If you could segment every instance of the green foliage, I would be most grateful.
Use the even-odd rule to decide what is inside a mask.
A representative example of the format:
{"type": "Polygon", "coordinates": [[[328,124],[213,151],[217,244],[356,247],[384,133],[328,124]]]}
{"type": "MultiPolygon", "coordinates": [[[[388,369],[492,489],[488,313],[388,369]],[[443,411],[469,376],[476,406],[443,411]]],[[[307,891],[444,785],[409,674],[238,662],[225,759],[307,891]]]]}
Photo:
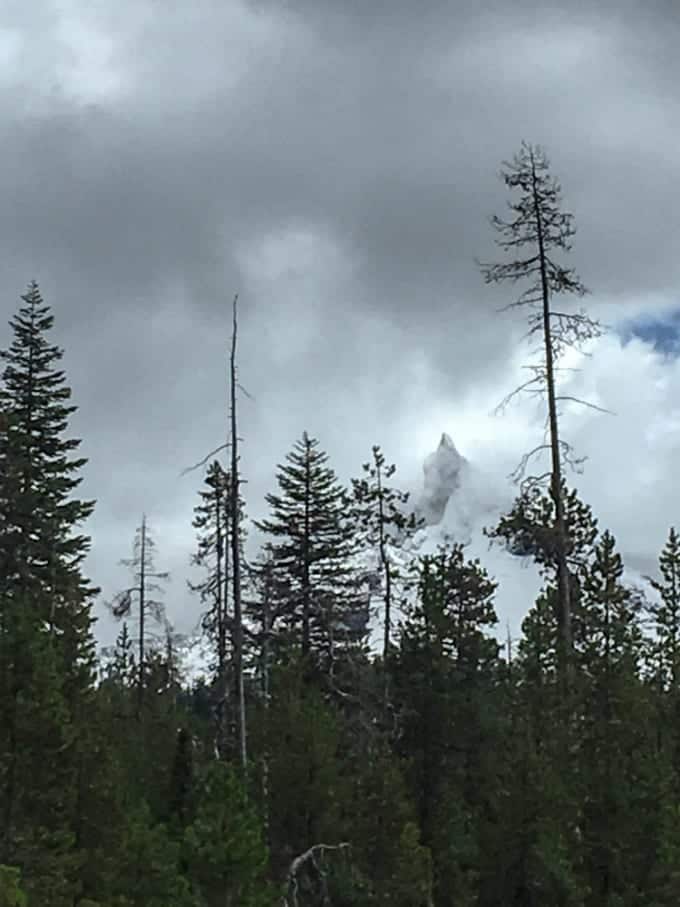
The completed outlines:
{"type": "Polygon", "coordinates": [[[270,509],[270,517],[255,524],[268,538],[264,548],[270,558],[276,582],[273,587],[279,597],[272,608],[276,619],[271,628],[279,624],[288,643],[298,647],[304,657],[311,657],[326,674],[334,672],[336,658],[366,636],[368,615],[358,596],[357,579],[349,560],[356,549],[354,528],[350,518],[350,500],[328,463],[328,455],[319,449],[319,442],[305,432],[277,471],[278,494],[270,493],[265,497],[270,509]]]}
{"type": "Polygon", "coordinates": [[[417,600],[411,608],[402,630],[400,650],[395,666],[395,695],[402,707],[401,727],[398,748],[408,767],[408,775],[422,834],[422,843],[432,851],[434,894],[436,904],[473,903],[478,880],[484,826],[492,815],[496,772],[494,740],[498,717],[491,697],[498,669],[498,643],[487,634],[497,621],[492,601],[496,587],[477,561],[466,561],[462,546],[456,545],[421,559],[417,600]]]}
{"type": "Polygon", "coordinates": [[[20,881],[20,871],[15,867],[0,865],[0,907],[26,907],[26,896],[21,888],[20,881]]]}
{"type": "Polygon", "coordinates": [[[205,907],[221,907],[226,904],[242,907],[264,907],[273,903],[273,893],[266,881],[267,852],[262,840],[261,823],[256,813],[248,803],[243,785],[239,782],[233,770],[220,763],[214,763],[206,769],[200,782],[194,818],[184,834],[184,857],[193,889],[199,893],[205,907]]]}
{"type": "Polygon", "coordinates": [[[391,638],[393,617],[392,610],[398,590],[397,585],[402,577],[396,554],[422,524],[413,513],[408,515],[405,510],[409,495],[387,484],[397,470],[394,464],[387,464],[383,453],[378,445],[372,447],[373,461],[363,464],[364,477],[352,480],[353,498],[353,516],[363,548],[377,552],[380,565],[381,590],[384,608],[383,625],[383,657],[385,661],[389,658],[392,642],[391,638]]]}
{"type": "MultiPolygon", "coordinates": [[[[515,602],[525,615],[514,657],[503,663],[495,635],[495,581],[456,544],[417,560],[398,637],[386,618],[382,659],[363,647],[368,606],[354,558],[358,544],[379,549],[386,609],[400,577],[398,547],[416,526],[404,513],[405,496],[388,486],[395,467],[387,465],[378,446],[349,497],[315,440],[304,434],[278,470],[278,494],[270,494],[264,553],[251,572],[247,634],[256,659],[246,658],[250,762],[247,774],[231,766],[214,726],[216,699],[225,706],[217,731],[230,717],[225,678],[231,672],[225,512],[229,492],[227,475],[213,463],[197,510],[198,562],[207,572],[199,591],[209,611],[204,626],[214,645],[218,681],[187,688],[178,668],[173,637],[166,624],[165,646],[147,647],[141,632],[132,640],[126,621],[95,682],[91,608],[93,591],[80,570],[89,543],[78,527],[93,505],[78,500],[78,441],[64,440],[72,410],[57,349],[45,339],[53,318],[32,284],[15,319],[0,390],[0,907],[282,907],[601,907],[670,907],[680,902],[680,597],[680,536],[671,528],[652,587],[658,598],[648,603],[627,583],[616,543],[574,491],[563,487],[573,636],[573,677],[567,685],[559,670],[558,547],[553,496],[526,489],[490,535],[516,554],[535,559],[546,581],[536,602],[515,602]],[[642,616],[645,607],[653,626],[648,634],[642,616]]],[[[135,585],[116,603],[121,617],[129,616],[133,594],[156,575],[140,530],[133,564],[135,585]]],[[[139,614],[154,616],[149,584],[139,614]]]]}
{"type": "Polygon", "coordinates": [[[660,579],[648,577],[650,583],[659,596],[659,601],[648,604],[648,611],[654,623],[655,637],[650,643],[651,669],[658,684],[665,690],[672,689],[677,690],[680,680],[680,536],[672,526],[666,543],[659,557],[659,565],[660,579]]]}
{"type": "Polygon", "coordinates": [[[119,845],[119,861],[115,896],[122,898],[132,907],[197,907],[197,903],[191,894],[188,879],[180,873],[179,862],[181,850],[180,844],[172,839],[166,826],[155,821],[147,804],[142,801],[139,805],[130,808],[125,836],[119,845]]]}

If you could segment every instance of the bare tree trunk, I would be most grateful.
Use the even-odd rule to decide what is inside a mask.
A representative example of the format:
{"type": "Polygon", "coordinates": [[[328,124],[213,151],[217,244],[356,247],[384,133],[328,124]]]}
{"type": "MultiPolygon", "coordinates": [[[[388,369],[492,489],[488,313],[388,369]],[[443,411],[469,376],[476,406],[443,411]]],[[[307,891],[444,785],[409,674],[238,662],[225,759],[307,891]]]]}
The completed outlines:
{"type": "Polygon", "coordinates": [[[142,705],[144,696],[144,675],[145,653],[145,616],[146,604],[145,600],[146,572],[146,517],[143,513],[141,528],[140,559],[139,609],[139,660],[138,671],[139,677],[138,702],[140,710],[142,705]]]}
{"type": "Polygon", "coordinates": [[[310,498],[311,494],[310,459],[310,446],[307,431],[303,436],[306,446],[305,469],[304,533],[303,544],[302,610],[302,654],[304,659],[311,653],[311,614],[310,547],[309,543],[310,537],[310,498]]]}
{"type": "Polygon", "coordinates": [[[262,655],[262,687],[264,712],[263,719],[263,734],[264,742],[262,760],[262,788],[263,820],[265,840],[268,847],[270,843],[270,787],[269,717],[271,696],[270,689],[270,645],[271,623],[270,605],[271,583],[271,569],[269,563],[265,568],[265,584],[263,592],[263,632],[262,655]]]}
{"type": "Polygon", "coordinates": [[[228,540],[228,532],[226,532],[226,521],[229,515],[223,512],[222,504],[223,500],[222,488],[218,486],[216,500],[216,574],[217,596],[216,606],[217,610],[218,658],[217,692],[218,698],[216,720],[216,749],[220,759],[225,759],[227,750],[226,717],[226,706],[228,693],[226,638],[227,630],[227,586],[229,574],[229,559],[226,547],[228,540]]]}
{"type": "Polygon", "coordinates": [[[247,766],[247,744],[245,699],[243,665],[243,629],[241,588],[240,521],[239,492],[240,488],[236,402],[237,392],[237,375],[236,360],[237,338],[237,295],[233,301],[233,323],[230,362],[230,390],[231,468],[232,488],[230,498],[230,520],[232,567],[234,664],[236,692],[239,751],[240,761],[244,772],[247,766]]]}
{"type": "Polygon", "coordinates": [[[554,355],[552,338],[550,308],[550,296],[544,244],[543,227],[537,189],[535,165],[532,152],[533,199],[538,241],[542,296],[543,334],[544,338],[551,462],[551,493],[555,508],[555,529],[557,541],[557,556],[560,638],[563,666],[566,670],[571,660],[572,641],[571,610],[567,556],[568,542],[564,513],[560,448],[554,366],[554,355]]]}
{"type": "Polygon", "coordinates": [[[381,465],[377,465],[377,478],[379,513],[379,551],[385,584],[383,642],[383,664],[384,678],[383,703],[385,708],[389,706],[390,690],[390,661],[392,586],[392,576],[387,551],[385,535],[385,519],[383,493],[381,465]]]}

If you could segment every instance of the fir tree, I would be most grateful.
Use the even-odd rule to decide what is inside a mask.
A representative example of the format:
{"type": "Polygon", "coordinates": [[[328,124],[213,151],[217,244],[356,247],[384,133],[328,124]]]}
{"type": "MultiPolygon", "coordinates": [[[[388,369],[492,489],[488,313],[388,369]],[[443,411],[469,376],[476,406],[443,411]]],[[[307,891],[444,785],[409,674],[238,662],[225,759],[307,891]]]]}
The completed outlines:
{"type": "Polygon", "coordinates": [[[81,480],[78,474],[86,459],[75,456],[80,441],[65,437],[75,407],[69,403],[71,394],[61,368],[62,350],[48,341],[54,319],[34,282],[22,298],[23,304],[10,323],[13,335],[11,346],[0,354],[4,364],[0,385],[0,637],[0,862],[15,862],[28,870],[27,893],[42,904],[68,904],[77,888],[78,846],[76,830],[78,753],[82,726],[87,719],[94,672],[91,602],[95,592],[80,569],[90,543],[79,526],[91,513],[94,505],[74,495],[81,480]]]}
{"type": "MultiPolygon", "coordinates": [[[[532,558],[547,579],[556,581],[560,562],[559,545],[555,527],[555,509],[554,498],[536,486],[530,486],[521,492],[509,513],[503,515],[496,526],[484,533],[493,540],[504,543],[508,551],[516,556],[532,558]]],[[[562,517],[566,531],[567,543],[565,552],[571,598],[570,613],[577,609],[580,593],[580,575],[592,559],[598,532],[597,522],[590,507],[581,500],[576,489],[570,489],[563,484],[561,495],[563,510],[562,517]]],[[[558,594],[550,596],[550,601],[555,609],[558,649],[563,617],[563,611],[559,597],[559,583],[557,582],[558,594]]]]}
{"type": "Polygon", "coordinates": [[[360,537],[363,543],[378,551],[382,584],[383,612],[383,665],[385,672],[385,702],[388,700],[389,671],[388,666],[392,645],[393,610],[396,584],[399,580],[400,574],[395,552],[422,525],[413,514],[407,514],[405,510],[409,495],[389,486],[388,482],[397,470],[395,465],[386,463],[385,457],[379,446],[375,445],[372,449],[373,461],[363,464],[364,476],[360,479],[353,479],[354,517],[358,524],[360,537]]]}
{"type": "Polygon", "coordinates": [[[645,728],[646,709],[638,669],[641,652],[640,603],[636,593],[623,583],[623,564],[611,533],[605,532],[598,543],[592,564],[584,577],[580,613],[582,632],[576,640],[583,705],[579,733],[582,787],[583,816],[580,826],[584,848],[586,878],[591,894],[585,904],[625,903],[634,889],[641,852],[637,826],[644,815],[638,803],[645,780],[646,767],[643,757],[648,744],[645,728]]]}
{"type": "MultiPolygon", "coordinates": [[[[234,682],[234,697],[229,698],[231,668],[232,668],[234,616],[229,604],[232,600],[231,571],[232,552],[231,539],[231,496],[234,492],[230,474],[215,459],[208,469],[204,489],[199,492],[201,501],[194,509],[195,517],[192,525],[197,531],[197,547],[192,559],[193,564],[203,569],[204,577],[197,583],[189,583],[191,590],[199,594],[201,601],[208,609],[202,614],[201,626],[212,646],[216,699],[215,709],[216,721],[216,745],[219,752],[227,754],[227,713],[229,701],[235,703],[237,693],[234,682]]],[[[243,525],[244,501],[239,500],[239,548],[243,548],[245,536],[243,525]]]]}
{"type": "MultiPolygon", "coordinates": [[[[555,257],[555,253],[571,251],[571,238],[575,232],[572,215],[561,210],[561,185],[550,174],[548,157],[539,146],[524,143],[512,162],[506,162],[500,176],[507,187],[520,193],[519,200],[508,203],[513,216],[508,222],[494,215],[491,223],[499,235],[497,243],[502,250],[515,255],[526,249],[524,256],[502,263],[480,265],[486,283],[530,281],[528,288],[505,308],[528,309],[529,338],[538,337],[541,354],[538,364],[529,366],[532,376],[513,393],[545,394],[547,401],[547,440],[524,457],[517,475],[523,477],[529,461],[542,452],[548,452],[550,459],[550,492],[554,508],[554,529],[559,591],[561,649],[563,661],[568,661],[571,647],[571,602],[567,556],[569,540],[564,513],[563,488],[563,465],[570,460],[570,447],[559,435],[559,403],[574,398],[560,394],[557,384],[559,359],[566,347],[578,347],[601,334],[600,326],[583,312],[573,313],[555,310],[552,298],[559,294],[585,295],[586,290],[574,270],[563,266],[555,257]]],[[[541,477],[529,477],[529,484],[540,482],[541,477]]]]}
{"type": "Polygon", "coordinates": [[[147,668],[149,640],[157,644],[157,634],[147,626],[150,620],[158,627],[166,628],[165,611],[162,601],[155,596],[163,590],[158,581],[168,580],[168,572],[158,572],[155,568],[155,559],[156,543],[149,531],[145,515],[143,514],[141,523],[136,531],[133,546],[133,556],[120,562],[132,571],[134,584],[116,595],[111,606],[113,616],[117,619],[133,617],[137,626],[137,641],[138,653],[137,662],[139,703],[143,701],[147,668]],[[137,603],[135,608],[133,596],[137,597],[137,603]]]}
{"type": "Polygon", "coordinates": [[[680,683],[680,537],[673,526],[669,532],[667,542],[659,557],[659,565],[660,579],[647,577],[652,587],[658,594],[660,600],[647,606],[654,625],[655,639],[652,647],[654,675],[662,690],[678,690],[680,683]]]}
{"type": "Polygon", "coordinates": [[[489,706],[498,665],[498,643],[488,635],[497,620],[493,605],[495,585],[477,561],[466,561],[462,546],[456,545],[420,559],[418,595],[403,625],[395,674],[395,699],[403,707],[398,748],[410,766],[408,775],[417,805],[423,844],[431,849],[434,869],[434,899],[436,904],[473,904],[479,883],[483,817],[492,811],[496,720],[489,706]]]}
{"type": "Polygon", "coordinates": [[[313,657],[326,673],[332,674],[337,654],[366,635],[365,604],[360,601],[354,572],[350,560],[355,550],[354,529],[350,520],[348,495],[339,483],[333,470],[327,465],[328,457],[319,447],[319,442],[305,432],[277,471],[279,493],[266,495],[271,515],[255,525],[269,537],[264,548],[271,558],[279,592],[285,584],[285,605],[277,609],[292,642],[299,646],[303,658],[313,657]]]}
{"type": "Polygon", "coordinates": [[[89,547],[89,539],[76,529],[92,513],[94,502],[80,500],[72,495],[82,480],[78,473],[87,460],[73,456],[81,441],[63,438],[76,407],[69,403],[71,392],[59,367],[64,351],[49,342],[48,333],[53,328],[54,317],[43,301],[37,284],[32,282],[22,300],[24,304],[10,322],[14,337],[9,349],[0,352],[5,365],[0,386],[0,410],[4,416],[0,438],[0,577],[4,602],[14,593],[39,592],[43,605],[39,618],[54,632],[73,634],[77,629],[86,639],[92,622],[89,605],[95,592],[81,573],[80,567],[89,547]]]}

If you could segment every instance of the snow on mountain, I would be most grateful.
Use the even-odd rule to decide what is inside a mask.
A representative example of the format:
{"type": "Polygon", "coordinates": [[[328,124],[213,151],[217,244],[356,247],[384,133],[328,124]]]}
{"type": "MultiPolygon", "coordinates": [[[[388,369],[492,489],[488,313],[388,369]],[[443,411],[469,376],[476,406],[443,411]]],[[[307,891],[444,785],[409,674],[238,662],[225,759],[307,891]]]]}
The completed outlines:
{"type": "Polygon", "coordinates": [[[495,525],[501,514],[511,507],[517,490],[509,481],[487,473],[476,466],[459,453],[449,435],[443,434],[436,450],[427,457],[423,465],[424,480],[422,493],[415,495],[414,510],[425,518],[427,524],[413,540],[412,547],[418,554],[434,553],[440,545],[455,542],[463,543],[468,559],[478,559],[498,585],[496,597],[496,609],[499,619],[497,634],[505,638],[508,626],[513,638],[518,638],[522,620],[541,588],[542,582],[535,565],[529,561],[512,555],[499,545],[490,543],[483,530],[495,525]]]}
{"type": "Polygon", "coordinates": [[[460,487],[469,464],[459,453],[449,435],[443,433],[438,448],[426,458],[423,466],[424,478],[424,487],[417,504],[417,510],[428,525],[437,525],[442,521],[449,499],[460,487]]]}
{"type": "MultiPolygon", "coordinates": [[[[491,545],[483,533],[484,528],[493,526],[502,512],[511,506],[515,490],[508,481],[503,482],[479,469],[460,454],[450,436],[444,432],[436,450],[427,456],[423,465],[422,489],[412,496],[414,511],[425,520],[425,525],[403,549],[394,553],[395,560],[405,566],[415,556],[435,552],[440,544],[459,542],[465,545],[467,558],[478,558],[499,585],[495,606],[499,617],[498,636],[505,638],[507,626],[515,639],[519,635],[521,620],[535,599],[542,583],[534,564],[510,554],[498,545],[491,545]]],[[[371,607],[371,645],[379,651],[382,638],[379,583],[380,567],[377,552],[367,551],[359,555],[357,565],[366,575],[371,607]]],[[[190,637],[179,649],[181,665],[188,680],[208,675],[209,651],[205,642],[196,637],[190,637]]],[[[395,622],[401,615],[395,607],[395,622]]]]}
{"type": "MultiPolygon", "coordinates": [[[[478,559],[498,586],[495,601],[499,621],[496,630],[497,637],[505,643],[508,630],[515,641],[520,637],[522,620],[538,595],[543,582],[533,561],[510,554],[503,546],[492,544],[484,534],[484,529],[494,527],[502,513],[510,509],[517,490],[508,480],[485,472],[460,454],[450,436],[444,432],[437,448],[424,459],[422,488],[410,496],[414,512],[424,519],[425,525],[404,547],[392,549],[394,563],[405,568],[415,556],[435,553],[441,544],[463,543],[467,559],[478,559]]],[[[366,579],[366,593],[369,598],[370,628],[370,644],[377,652],[382,648],[381,571],[378,551],[365,550],[357,556],[356,565],[366,579]]],[[[197,632],[177,641],[176,649],[184,676],[190,682],[209,676],[211,656],[207,641],[197,632]]],[[[625,569],[624,581],[643,590],[651,598],[655,597],[648,582],[637,569],[625,569]]],[[[395,602],[394,625],[403,616],[395,602]]]]}

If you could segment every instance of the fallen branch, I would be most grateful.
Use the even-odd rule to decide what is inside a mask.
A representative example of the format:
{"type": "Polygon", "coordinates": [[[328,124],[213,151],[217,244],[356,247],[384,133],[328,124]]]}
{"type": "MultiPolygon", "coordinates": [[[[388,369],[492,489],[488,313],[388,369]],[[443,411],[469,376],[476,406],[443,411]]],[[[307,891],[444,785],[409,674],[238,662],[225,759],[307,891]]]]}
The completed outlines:
{"type": "Polygon", "coordinates": [[[288,890],[282,901],[282,907],[299,907],[298,896],[298,876],[301,870],[309,864],[313,867],[322,884],[323,905],[330,905],[330,900],[328,892],[325,873],[317,858],[323,857],[327,851],[348,850],[351,845],[346,841],[335,845],[319,844],[314,845],[298,856],[291,862],[287,878],[288,890]]]}

